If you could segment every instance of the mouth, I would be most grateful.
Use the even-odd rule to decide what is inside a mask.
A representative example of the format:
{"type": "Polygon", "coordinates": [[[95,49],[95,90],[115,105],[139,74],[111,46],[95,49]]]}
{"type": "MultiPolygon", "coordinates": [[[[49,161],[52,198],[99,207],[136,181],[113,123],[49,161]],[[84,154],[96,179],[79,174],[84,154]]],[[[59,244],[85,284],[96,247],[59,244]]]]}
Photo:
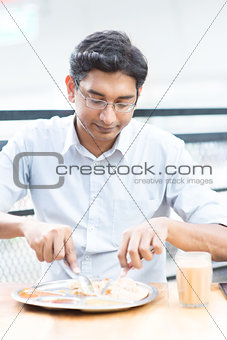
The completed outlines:
{"type": "Polygon", "coordinates": [[[99,131],[103,132],[108,133],[112,132],[115,128],[116,127],[107,127],[109,128],[101,126],[97,124],[94,125],[98,128],[99,131]]]}

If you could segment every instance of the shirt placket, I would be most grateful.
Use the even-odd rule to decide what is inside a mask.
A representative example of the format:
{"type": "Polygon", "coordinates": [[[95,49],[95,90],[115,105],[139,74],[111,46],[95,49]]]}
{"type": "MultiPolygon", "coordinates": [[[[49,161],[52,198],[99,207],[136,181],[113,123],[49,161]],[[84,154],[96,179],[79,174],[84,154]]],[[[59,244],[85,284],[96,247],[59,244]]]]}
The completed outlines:
{"type": "Polygon", "coordinates": [[[88,214],[87,228],[86,241],[86,250],[82,261],[81,266],[83,273],[89,276],[93,276],[92,255],[90,254],[94,253],[96,235],[99,217],[98,210],[99,212],[99,198],[95,196],[97,196],[101,188],[102,182],[101,176],[95,174],[93,170],[95,165],[100,165],[100,162],[95,161],[92,165],[93,167],[92,172],[89,177],[90,181],[90,187],[89,200],[90,206],[88,214]]]}

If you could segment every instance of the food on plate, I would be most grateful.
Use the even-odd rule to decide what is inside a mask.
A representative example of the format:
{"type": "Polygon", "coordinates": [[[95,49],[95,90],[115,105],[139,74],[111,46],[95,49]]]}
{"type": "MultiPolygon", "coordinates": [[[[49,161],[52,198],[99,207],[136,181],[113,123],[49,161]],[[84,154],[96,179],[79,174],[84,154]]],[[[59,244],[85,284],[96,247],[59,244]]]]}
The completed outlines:
{"type": "Polygon", "coordinates": [[[138,301],[144,299],[149,295],[149,291],[148,287],[139,284],[135,281],[129,278],[121,278],[114,281],[108,279],[100,280],[91,280],[92,285],[94,289],[94,293],[89,293],[84,291],[79,281],[69,280],[67,286],[60,288],[59,286],[54,289],[48,290],[48,287],[37,287],[36,289],[33,287],[27,288],[20,290],[18,294],[22,298],[29,300],[30,299],[34,300],[35,299],[46,302],[59,303],[77,303],[87,297],[84,301],[89,300],[89,304],[93,305],[102,304],[100,305],[110,304],[115,301],[120,302],[125,302],[129,303],[138,301]],[[107,287],[106,286],[109,282],[109,286],[103,294],[103,288],[107,287]]]}
{"type": "Polygon", "coordinates": [[[129,278],[122,278],[112,282],[105,293],[105,295],[107,295],[114,299],[123,300],[139,301],[147,297],[149,292],[147,288],[142,286],[137,285],[137,283],[133,280],[129,278]]]}
{"type": "Polygon", "coordinates": [[[25,288],[19,292],[20,297],[28,299],[33,298],[49,296],[61,296],[62,294],[57,292],[43,291],[37,290],[39,289],[31,288],[25,288]]]}
{"type": "MultiPolygon", "coordinates": [[[[117,280],[112,282],[111,283],[103,295],[112,299],[118,300],[129,301],[138,301],[143,299],[147,297],[149,293],[148,289],[146,287],[138,285],[135,281],[130,278],[121,278],[117,280]]],[[[109,280],[105,279],[106,280],[91,280],[94,290],[94,294],[83,293],[83,290],[78,281],[73,282],[70,287],[75,295],[94,296],[100,297],[103,289],[106,285],[109,280]]]]}
{"type": "Polygon", "coordinates": [[[68,304],[73,303],[77,303],[78,301],[78,300],[67,298],[58,298],[50,299],[50,297],[47,299],[41,301],[43,301],[47,303],[65,304],[70,303],[68,304]]]}
{"type": "Polygon", "coordinates": [[[12,297],[16,300],[23,303],[34,306],[38,306],[50,309],[77,309],[88,312],[102,312],[122,310],[146,304],[154,299],[157,295],[157,289],[135,281],[129,278],[122,278],[114,281],[109,279],[99,280],[91,280],[94,290],[92,293],[86,293],[86,288],[83,281],[81,282],[77,279],[62,280],[46,282],[37,286],[29,287],[12,292],[12,297]]]}

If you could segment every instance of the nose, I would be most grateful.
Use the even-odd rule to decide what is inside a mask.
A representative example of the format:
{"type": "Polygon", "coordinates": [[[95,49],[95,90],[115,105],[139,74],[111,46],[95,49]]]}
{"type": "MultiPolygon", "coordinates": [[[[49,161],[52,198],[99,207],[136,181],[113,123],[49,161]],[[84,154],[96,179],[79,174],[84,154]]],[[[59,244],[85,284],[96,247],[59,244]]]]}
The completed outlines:
{"type": "Polygon", "coordinates": [[[116,121],[116,114],[114,110],[113,105],[109,104],[108,104],[104,110],[100,113],[100,118],[106,125],[110,125],[114,122],[116,121]]]}

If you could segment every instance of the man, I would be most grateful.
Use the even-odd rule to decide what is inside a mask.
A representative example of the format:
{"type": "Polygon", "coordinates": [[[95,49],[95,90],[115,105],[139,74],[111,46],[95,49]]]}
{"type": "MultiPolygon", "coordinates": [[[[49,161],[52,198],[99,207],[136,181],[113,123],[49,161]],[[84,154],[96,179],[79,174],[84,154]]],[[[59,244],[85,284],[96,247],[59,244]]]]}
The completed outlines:
{"type": "Polygon", "coordinates": [[[0,155],[0,237],[9,238],[20,236],[25,237],[37,256],[46,266],[45,280],[69,278],[64,269],[62,258],[66,258],[73,272],[81,271],[92,278],[117,277],[122,267],[126,272],[131,266],[141,270],[130,270],[127,275],[142,282],[165,282],[165,240],[184,250],[210,251],[214,260],[227,260],[226,242],[227,238],[227,214],[218,203],[214,192],[187,182],[187,176],[182,176],[175,170],[182,165],[192,166],[193,164],[181,140],[149,124],[144,125],[132,119],[147,73],[147,64],[141,52],[132,45],[126,34],[115,31],[105,31],[92,34],[80,43],[71,55],[70,64],[70,74],[66,78],[66,83],[69,101],[75,105],[75,115],[64,118],[55,117],[49,120],[39,120],[15,136],[4,148],[0,155]],[[6,214],[14,202],[26,195],[26,186],[29,186],[38,221],[31,221],[6,214]],[[175,221],[169,218],[170,206],[182,217],[185,222],[175,221]],[[18,167],[14,172],[18,172],[18,181],[13,180],[13,165],[18,154],[20,158],[18,167]],[[65,182],[54,189],[39,186],[50,186],[57,182],[60,177],[65,182]],[[154,180],[145,185],[147,179],[154,180]],[[31,153],[20,155],[21,151],[31,153]],[[34,153],[43,152],[42,156],[34,153]]]}

